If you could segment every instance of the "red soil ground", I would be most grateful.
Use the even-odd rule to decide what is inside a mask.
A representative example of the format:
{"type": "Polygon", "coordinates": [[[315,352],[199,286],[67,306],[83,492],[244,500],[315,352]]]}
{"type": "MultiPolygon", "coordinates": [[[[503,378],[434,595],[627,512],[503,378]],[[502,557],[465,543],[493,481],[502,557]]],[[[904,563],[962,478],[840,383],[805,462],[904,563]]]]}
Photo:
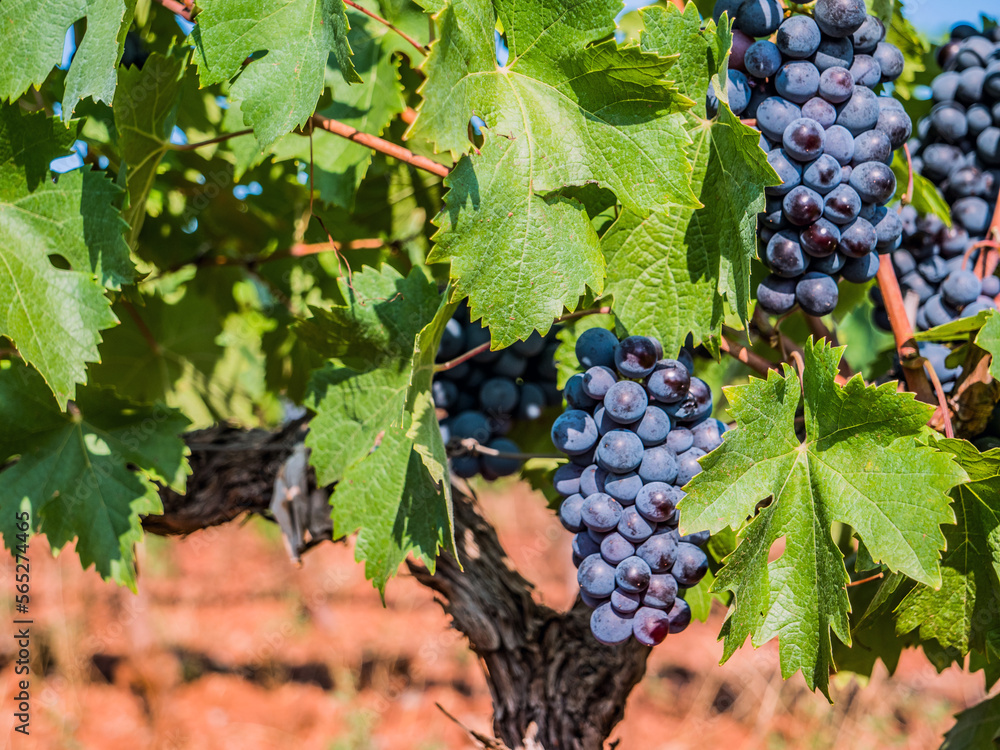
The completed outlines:
{"type": "MultiPolygon", "coordinates": [[[[93,571],[82,571],[72,550],[53,559],[42,537],[32,541],[33,673],[31,738],[13,735],[11,702],[15,689],[12,638],[0,641],[0,732],[6,747],[63,750],[273,750],[429,750],[477,747],[435,704],[440,704],[471,729],[490,733],[491,702],[477,659],[426,590],[405,574],[389,584],[385,608],[355,562],[351,544],[326,544],[309,553],[299,569],[290,564],[275,526],[259,520],[201,532],[185,539],[147,539],[140,552],[140,588],[138,596],[103,583],[93,571]]],[[[781,680],[775,643],[756,651],[746,647],[720,668],[719,614],[706,624],[698,624],[654,650],[645,679],[630,698],[625,718],[613,734],[622,750],[677,750],[712,746],[735,750],[798,748],[935,748],[955,713],[983,698],[983,680],[951,669],[939,675],[916,653],[906,653],[896,677],[881,669],[863,690],[854,679],[837,681],[834,706],[806,689],[800,676],[781,680]]],[[[484,506],[518,568],[538,585],[537,597],[554,607],[567,607],[575,596],[568,537],[539,498],[520,486],[485,494],[484,506]]],[[[8,583],[3,584],[7,615],[12,612],[8,583]]],[[[6,562],[4,581],[13,582],[12,563],[6,562]]]]}

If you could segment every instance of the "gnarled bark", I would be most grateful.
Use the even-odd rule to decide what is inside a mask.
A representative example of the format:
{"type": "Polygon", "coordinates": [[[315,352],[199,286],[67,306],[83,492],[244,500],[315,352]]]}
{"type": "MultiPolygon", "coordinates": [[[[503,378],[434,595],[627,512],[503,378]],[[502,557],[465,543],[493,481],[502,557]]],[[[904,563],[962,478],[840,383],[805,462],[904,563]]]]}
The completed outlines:
{"type": "MultiPolygon", "coordinates": [[[[512,568],[493,528],[478,511],[473,500],[455,488],[455,535],[464,570],[449,556],[440,557],[434,576],[414,561],[407,564],[417,580],[438,594],[440,603],[481,659],[494,704],[494,731],[507,747],[552,750],[598,750],[622,716],[627,696],[643,675],[649,650],[633,641],[618,647],[600,646],[589,632],[589,610],[579,600],[573,609],[562,614],[534,601],[531,584],[512,568]]],[[[143,518],[144,529],[154,534],[184,534],[230,521],[246,512],[267,514],[275,478],[304,435],[307,426],[299,421],[275,433],[221,426],[188,434],[192,471],[186,496],[163,489],[164,515],[143,518]]],[[[481,739],[484,745],[500,746],[481,739]]]]}

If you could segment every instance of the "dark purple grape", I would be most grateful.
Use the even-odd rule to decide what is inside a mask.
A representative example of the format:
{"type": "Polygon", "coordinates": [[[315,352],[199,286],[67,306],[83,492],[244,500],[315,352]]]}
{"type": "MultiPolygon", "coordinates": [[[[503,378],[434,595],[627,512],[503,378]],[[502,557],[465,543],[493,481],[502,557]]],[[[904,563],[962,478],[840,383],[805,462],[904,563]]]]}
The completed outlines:
{"type": "Polygon", "coordinates": [[[643,485],[641,478],[634,472],[630,472],[626,474],[608,474],[604,483],[604,491],[623,505],[631,505],[634,501],[637,494],[643,485]]]}
{"type": "Polygon", "coordinates": [[[800,242],[804,251],[814,258],[822,258],[828,256],[836,250],[839,244],[841,236],[840,229],[833,223],[825,219],[820,219],[800,232],[800,242]]]}
{"type": "Polygon", "coordinates": [[[875,161],[869,161],[856,166],[853,170],[849,185],[856,191],[863,201],[880,204],[887,203],[892,197],[896,189],[896,178],[890,167],[884,163],[875,161]]]}
{"type": "Polygon", "coordinates": [[[604,407],[607,415],[620,424],[628,424],[638,420],[644,415],[648,402],[648,397],[644,388],[636,382],[627,380],[614,383],[607,391],[604,397],[604,407]]]}
{"type": "Polygon", "coordinates": [[[621,518],[617,527],[617,531],[626,539],[634,544],[640,544],[650,537],[655,530],[655,524],[651,524],[638,512],[634,506],[629,506],[624,509],[621,518]]]}
{"type": "Polygon", "coordinates": [[[676,455],[665,445],[645,449],[638,470],[639,475],[645,483],[656,482],[662,482],[669,483],[673,482],[677,475],[676,455]]]}
{"type": "Polygon", "coordinates": [[[667,438],[671,429],[671,419],[665,410],[655,405],[649,405],[642,419],[633,428],[646,448],[662,444],[667,438]]]}
{"type": "Polygon", "coordinates": [[[888,136],[877,130],[871,130],[859,135],[855,140],[855,154],[851,164],[855,168],[866,162],[880,162],[887,165],[891,163],[893,149],[888,136]]]}
{"type": "Polygon", "coordinates": [[[584,467],[580,477],[580,493],[586,498],[593,494],[604,492],[608,472],[595,464],[584,467]]]}
{"type": "Polygon", "coordinates": [[[710,389],[704,381],[696,377],[692,377],[687,396],[681,402],[667,406],[668,411],[675,419],[681,422],[695,422],[710,414],[713,406],[713,397],[710,389]]]}
{"type": "Polygon", "coordinates": [[[775,32],[783,19],[783,11],[777,0],[744,0],[737,9],[734,27],[751,37],[767,37],[775,32]]]}
{"type": "Polygon", "coordinates": [[[710,531],[704,530],[699,532],[695,532],[681,537],[680,541],[702,547],[710,540],[710,531]]]}
{"type": "Polygon", "coordinates": [[[815,191],[807,187],[801,185],[788,192],[783,201],[783,206],[786,217],[790,223],[796,226],[805,226],[814,222],[823,215],[824,205],[823,197],[815,191]]]}
{"type": "Polygon", "coordinates": [[[768,153],[767,159],[769,164],[775,171],[782,181],[780,185],[768,186],[765,190],[766,194],[773,196],[783,196],[802,181],[802,166],[792,158],[788,153],[781,149],[774,149],[768,153]]]}
{"type": "Polygon", "coordinates": [[[706,453],[713,451],[721,445],[723,441],[722,435],[725,433],[725,426],[717,419],[709,419],[691,428],[694,439],[694,446],[706,453]]]}
{"type": "MultiPolygon", "coordinates": [[[[581,410],[571,409],[556,418],[551,431],[551,439],[557,449],[569,455],[578,455],[588,452],[597,442],[599,437],[596,425],[591,415],[581,410]]],[[[455,433],[453,424],[453,435],[455,433]]]]}
{"type": "Polygon", "coordinates": [[[854,50],[850,39],[842,38],[835,38],[827,36],[822,39],[818,50],[811,60],[821,72],[833,67],[850,68],[853,62],[854,50]]]}
{"type": "Polygon", "coordinates": [[[848,185],[840,185],[826,196],[824,202],[824,217],[835,224],[842,225],[847,224],[857,218],[860,213],[862,201],[857,191],[848,185]]]}
{"type": "Polygon", "coordinates": [[[968,105],[981,101],[983,97],[983,88],[985,81],[985,70],[980,67],[971,67],[964,70],[960,73],[958,89],[956,93],[956,97],[958,101],[968,105]]]}
{"type": "Polygon", "coordinates": [[[584,468],[571,464],[562,464],[556,470],[553,477],[554,486],[557,492],[565,497],[571,496],[580,492],[580,477],[583,472],[584,468]]]}
{"type": "Polygon", "coordinates": [[[968,124],[964,108],[953,102],[937,104],[931,111],[930,121],[936,133],[945,140],[955,142],[962,140],[968,133],[968,124]]]}
{"type": "Polygon", "coordinates": [[[618,340],[612,332],[602,328],[589,328],[581,334],[577,340],[575,347],[576,356],[581,365],[588,368],[598,366],[615,367],[615,349],[618,344],[618,340]]]}
{"type": "Polygon", "coordinates": [[[981,295],[983,285],[975,273],[968,271],[958,271],[949,275],[942,284],[941,289],[942,296],[949,305],[957,308],[961,308],[975,301],[981,295]]]}
{"type": "Polygon", "coordinates": [[[704,576],[708,568],[708,562],[705,553],[697,546],[683,542],[679,542],[676,547],[675,559],[671,573],[680,585],[688,587],[696,585],[704,576]]]}
{"type": "Polygon", "coordinates": [[[643,606],[636,612],[632,623],[634,636],[641,644],[652,647],[664,641],[670,631],[670,619],[667,613],[662,610],[643,606]]]}
{"type": "Polygon", "coordinates": [[[616,568],[616,582],[618,587],[624,591],[634,593],[640,593],[647,588],[651,572],[650,566],[641,558],[637,556],[632,556],[622,561],[616,568]]]}
{"type": "Polygon", "coordinates": [[[876,126],[880,113],[877,96],[869,89],[863,86],[856,85],[850,99],[842,105],[837,121],[839,125],[843,126],[855,136],[876,126]]]}
{"type": "Polygon", "coordinates": [[[877,237],[874,227],[865,219],[859,218],[841,228],[841,241],[838,247],[839,251],[849,258],[862,258],[876,249],[877,237]]]}
{"type": "Polygon", "coordinates": [[[617,346],[614,353],[615,364],[620,374],[627,378],[640,379],[651,373],[658,359],[656,345],[650,338],[642,336],[629,336],[621,341],[617,346]]]}
{"type": "Polygon", "coordinates": [[[856,54],[850,70],[856,85],[864,86],[872,89],[880,83],[882,74],[879,64],[874,57],[864,54],[856,54]]]}
{"type": "Polygon", "coordinates": [[[675,403],[686,396],[690,383],[690,373],[686,367],[677,360],[662,360],[656,364],[656,368],[647,381],[647,388],[654,399],[664,403],[675,403]]]}
{"type": "Polygon", "coordinates": [[[592,554],[584,559],[578,570],[578,583],[582,591],[595,598],[605,598],[610,596],[615,587],[615,568],[605,562],[599,554],[592,554]]]}
{"type": "Polygon", "coordinates": [[[606,366],[595,366],[588,369],[583,375],[583,390],[587,395],[596,400],[603,400],[606,394],[617,381],[616,373],[610,368],[606,366]]]}
{"type": "Polygon", "coordinates": [[[501,377],[487,379],[480,388],[479,395],[480,404],[483,410],[489,413],[500,413],[509,414],[515,411],[519,401],[520,394],[516,384],[512,379],[501,377]]]}
{"type": "Polygon", "coordinates": [[[705,455],[705,452],[695,447],[693,447],[678,456],[678,475],[675,481],[678,486],[682,487],[686,485],[703,470],[698,460],[705,455]]]}
{"type": "Polygon", "coordinates": [[[652,574],[646,590],[641,597],[641,602],[643,606],[666,610],[671,608],[679,590],[677,581],[669,574],[652,574]]]}
{"type": "Polygon", "coordinates": [[[852,40],[855,53],[870,54],[875,51],[878,44],[885,36],[886,31],[884,25],[880,19],[875,16],[868,15],[860,28],[852,34],[852,40]]]}
{"type": "Polygon", "coordinates": [[[615,529],[621,517],[623,509],[618,502],[608,495],[603,493],[596,493],[586,498],[581,508],[581,519],[588,529],[600,532],[608,532],[615,529]]]}
{"type": "Polygon", "coordinates": [[[952,217],[971,235],[985,234],[992,217],[992,206],[981,198],[975,196],[959,199],[952,207],[952,217]]]}
{"type": "Polygon", "coordinates": [[[737,70],[730,69],[727,73],[727,93],[731,110],[737,116],[741,115],[748,107],[751,95],[751,89],[745,74],[737,70]]]}
{"type": "Polygon", "coordinates": [[[777,31],[776,38],[776,46],[786,57],[801,59],[808,58],[816,52],[821,41],[821,33],[814,20],[804,15],[793,15],[782,22],[777,31]]]}
{"type": "Polygon", "coordinates": [[[801,110],[799,106],[780,96],[771,96],[762,102],[758,108],[756,118],[758,127],[771,141],[780,141],[785,130],[791,122],[801,117],[801,110]]]}
{"type": "Polygon", "coordinates": [[[818,0],[814,9],[814,18],[821,31],[828,36],[842,38],[851,36],[862,27],[867,17],[867,10],[864,0],[818,0]]]}
{"type": "Polygon", "coordinates": [[[802,113],[804,118],[811,119],[817,122],[824,128],[828,128],[834,125],[836,121],[837,113],[836,109],[833,104],[820,97],[814,97],[802,105],[802,113]]]}
{"type": "Polygon", "coordinates": [[[776,45],[768,40],[760,40],[753,43],[747,50],[744,57],[744,63],[747,73],[761,79],[773,77],[782,63],[781,54],[776,45]]]}
{"type": "Polygon", "coordinates": [[[827,315],[835,309],[839,298],[839,293],[837,282],[831,277],[825,274],[817,272],[810,272],[803,275],[796,287],[796,299],[801,308],[808,314],[818,316],[827,315]]]}
{"type": "Polygon", "coordinates": [[[565,528],[569,531],[574,532],[578,532],[582,531],[584,527],[581,518],[581,512],[584,501],[583,495],[575,494],[566,498],[560,506],[559,515],[560,520],[565,528]]]}
{"type": "Polygon", "coordinates": [[[591,537],[589,533],[584,532],[575,534],[572,543],[573,554],[582,560],[592,555],[600,553],[600,544],[591,537]]]}
{"type": "Polygon", "coordinates": [[[808,260],[801,247],[798,236],[794,231],[784,230],[775,234],[768,243],[765,253],[765,260],[768,266],[774,273],[787,278],[793,278],[803,274],[808,264],[808,260]]]}
{"type": "Polygon", "coordinates": [[[643,559],[653,573],[668,573],[674,565],[678,544],[678,535],[673,531],[658,531],[637,548],[636,555],[643,559]]]}
{"type": "Polygon", "coordinates": [[[928,323],[930,327],[935,327],[949,323],[957,318],[957,313],[945,304],[940,294],[935,294],[926,301],[923,308],[928,323]]]}
{"type": "Polygon", "coordinates": [[[612,430],[619,429],[623,427],[628,427],[633,430],[635,423],[624,425],[612,419],[603,405],[600,405],[594,412],[594,419],[597,426],[599,435],[603,435],[612,430]]]}
{"type": "Polygon", "coordinates": [[[598,403],[597,401],[586,394],[583,389],[583,375],[578,373],[571,376],[567,381],[564,390],[564,396],[568,406],[572,409],[587,411],[591,411],[598,403]]]}
{"type": "Polygon", "coordinates": [[[620,474],[628,473],[638,468],[643,459],[643,444],[637,435],[629,430],[621,429],[611,431],[600,437],[598,444],[596,456],[598,464],[610,472],[620,474]]]}
{"type": "Polygon", "coordinates": [[[825,131],[821,124],[813,120],[801,116],[787,125],[782,135],[782,141],[784,149],[792,158],[804,162],[817,158],[823,152],[825,143],[825,131]]]}
{"type": "Polygon", "coordinates": [[[833,253],[823,258],[813,259],[810,265],[810,270],[829,275],[833,275],[839,273],[846,261],[846,257],[839,253],[833,253]]]}
{"type": "Polygon", "coordinates": [[[617,588],[612,593],[609,602],[614,610],[621,615],[630,615],[635,613],[640,607],[642,598],[639,594],[624,591],[617,588]]]}
{"type": "Polygon", "coordinates": [[[677,502],[683,497],[683,493],[675,487],[665,482],[651,482],[644,485],[636,495],[635,504],[636,511],[652,523],[662,523],[668,520],[676,507],[677,502]]]}
{"type": "Polygon", "coordinates": [[[855,138],[846,128],[838,125],[826,129],[824,154],[834,158],[843,166],[849,165],[853,159],[855,148],[855,138]]]}
{"type": "Polygon", "coordinates": [[[668,628],[670,634],[676,634],[684,631],[690,623],[692,617],[690,607],[684,599],[677,597],[668,613],[668,628]]]}
{"type": "Polygon", "coordinates": [[[876,247],[880,250],[884,250],[891,247],[901,238],[903,230],[902,223],[896,210],[888,210],[884,207],[879,207],[872,222],[876,232],[877,242],[876,247]]]}
{"type": "Polygon", "coordinates": [[[875,250],[862,258],[852,258],[846,261],[841,272],[843,278],[847,281],[858,284],[865,283],[875,278],[878,272],[880,261],[880,256],[875,250]]]}
{"type": "MultiPolygon", "coordinates": [[[[693,437],[691,431],[684,427],[674,427],[671,431],[667,438],[667,445],[678,455],[689,449],[693,444],[693,437]]],[[[785,282],[791,280],[781,280],[785,282]]]]}
{"type": "MultiPolygon", "coordinates": [[[[784,278],[775,274],[771,274],[758,285],[756,296],[760,307],[767,313],[773,315],[782,315],[790,311],[795,305],[795,291],[796,280],[792,278],[784,278]]],[[[671,436],[678,431],[674,429],[671,436]]],[[[668,435],[668,445],[671,439],[668,435]]]]}
{"type": "Polygon", "coordinates": [[[601,542],[599,550],[602,558],[611,566],[616,566],[624,560],[628,559],[636,554],[636,549],[635,545],[618,532],[615,531],[606,535],[601,542]]]}
{"type": "Polygon", "coordinates": [[[805,61],[787,62],[781,67],[775,77],[775,85],[779,95],[791,102],[801,104],[818,94],[820,72],[813,63],[805,61]]]}
{"type": "Polygon", "coordinates": [[[590,629],[596,639],[601,643],[607,645],[615,645],[623,643],[629,639],[633,632],[633,617],[616,613],[610,603],[605,602],[593,610],[590,621],[590,629]]]}

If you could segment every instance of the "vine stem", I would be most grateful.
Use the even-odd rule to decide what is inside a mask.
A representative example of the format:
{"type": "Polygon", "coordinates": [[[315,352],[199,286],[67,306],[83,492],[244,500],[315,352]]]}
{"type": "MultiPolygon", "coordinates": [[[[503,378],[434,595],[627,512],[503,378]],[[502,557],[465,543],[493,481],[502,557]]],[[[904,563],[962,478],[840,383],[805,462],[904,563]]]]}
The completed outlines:
{"type": "Polygon", "coordinates": [[[946,397],[943,391],[942,385],[933,365],[930,361],[925,359],[923,363],[924,370],[932,384],[938,403],[938,408],[942,415],[944,430],[947,438],[954,438],[954,431],[948,406],[946,397]]]}
{"type": "Polygon", "coordinates": [[[187,151],[194,150],[198,148],[223,142],[236,137],[251,134],[255,131],[251,128],[241,130],[229,133],[225,133],[213,138],[203,141],[193,143],[181,144],[171,144],[170,149],[177,151],[187,151]]]}
{"type": "Polygon", "coordinates": [[[160,346],[151,331],[140,316],[130,301],[126,299],[122,299],[122,305],[138,328],[140,333],[153,353],[159,354],[161,350],[160,346]]]}
{"type": "Polygon", "coordinates": [[[919,356],[919,350],[914,340],[914,332],[906,313],[901,291],[889,255],[881,255],[877,277],[878,285],[884,301],[908,388],[923,400],[929,401],[930,388],[922,369],[908,366],[909,362],[919,356]]]}
{"type": "Polygon", "coordinates": [[[778,368],[778,364],[771,362],[743,345],[733,342],[724,336],[720,336],[720,350],[735,359],[746,365],[758,373],[766,378],[768,372],[778,368]]]}
{"type": "Polygon", "coordinates": [[[859,580],[848,583],[846,587],[852,587],[856,586],[876,580],[880,579],[884,577],[884,572],[880,572],[876,574],[859,580]]]}
{"type": "Polygon", "coordinates": [[[907,164],[908,178],[908,183],[907,190],[901,198],[901,207],[912,202],[915,187],[914,172],[911,153],[908,144],[904,144],[903,148],[907,164]]]}
{"type": "Polygon", "coordinates": [[[313,115],[309,122],[314,126],[362,145],[439,176],[446,177],[450,171],[448,167],[416,154],[398,145],[373,135],[363,133],[354,128],[339,121],[317,115],[313,115]]]}
{"type": "Polygon", "coordinates": [[[192,17],[191,10],[184,3],[177,0],[157,0],[161,5],[168,10],[182,17],[186,20],[191,21],[192,17]]]}
{"type": "Polygon", "coordinates": [[[490,340],[480,345],[449,361],[434,365],[434,373],[450,370],[462,364],[480,354],[489,350],[490,344],[490,340]]]}
{"type": "Polygon", "coordinates": [[[513,452],[504,452],[481,444],[473,438],[465,438],[458,443],[469,453],[476,455],[482,455],[519,460],[529,460],[534,458],[551,459],[562,459],[566,457],[560,454],[529,453],[513,452]]]}
{"type": "Polygon", "coordinates": [[[345,4],[366,15],[393,31],[416,48],[422,55],[428,55],[428,48],[423,45],[418,41],[401,30],[386,19],[367,9],[352,0],[344,0],[345,4]]]}
{"type": "Polygon", "coordinates": [[[610,306],[580,311],[568,314],[555,319],[554,323],[559,323],[566,322],[591,315],[602,314],[610,314],[612,310],[610,306]]]}

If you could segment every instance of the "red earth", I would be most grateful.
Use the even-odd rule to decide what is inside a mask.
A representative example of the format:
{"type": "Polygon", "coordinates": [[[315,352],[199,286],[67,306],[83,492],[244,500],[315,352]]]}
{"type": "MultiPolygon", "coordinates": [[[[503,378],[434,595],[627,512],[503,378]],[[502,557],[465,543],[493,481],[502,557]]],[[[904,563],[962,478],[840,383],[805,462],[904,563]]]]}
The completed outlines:
{"type": "MultiPolygon", "coordinates": [[[[350,544],[325,544],[308,553],[300,568],[291,564],[275,526],[258,518],[176,539],[147,538],[141,547],[139,595],[103,582],[93,571],[83,571],[72,549],[53,559],[43,537],[31,543],[32,673],[30,738],[13,733],[14,640],[0,642],[0,688],[4,697],[0,723],[6,747],[102,750],[265,750],[429,750],[479,747],[437,704],[473,730],[490,734],[492,704],[478,661],[429,592],[404,573],[389,583],[385,605],[364,577],[350,544]]],[[[721,645],[716,640],[723,614],[717,611],[707,624],[696,623],[652,652],[647,675],[628,701],[625,718],[612,734],[622,749],[677,750],[715,746],[729,750],[863,747],[936,748],[954,713],[983,699],[983,677],[950,669],[939,675],[918,653],[905,653],[896,676],[889,677],[881,665],[867,687],[850,677],[834,681],[834,705],[807,690],[800,675],[782,681],[775,642],[755,651],[747,645],[721,667],[721,645]]],[[[518,569],[537,585],[537,598],[558,609],[570,605],[575,595],[569,538],[539,497],[520,484],[486,489],[482,503],[518,569]]],[[[6,560],[6,612],[12,620],[13,562],[6,560]]]]}

